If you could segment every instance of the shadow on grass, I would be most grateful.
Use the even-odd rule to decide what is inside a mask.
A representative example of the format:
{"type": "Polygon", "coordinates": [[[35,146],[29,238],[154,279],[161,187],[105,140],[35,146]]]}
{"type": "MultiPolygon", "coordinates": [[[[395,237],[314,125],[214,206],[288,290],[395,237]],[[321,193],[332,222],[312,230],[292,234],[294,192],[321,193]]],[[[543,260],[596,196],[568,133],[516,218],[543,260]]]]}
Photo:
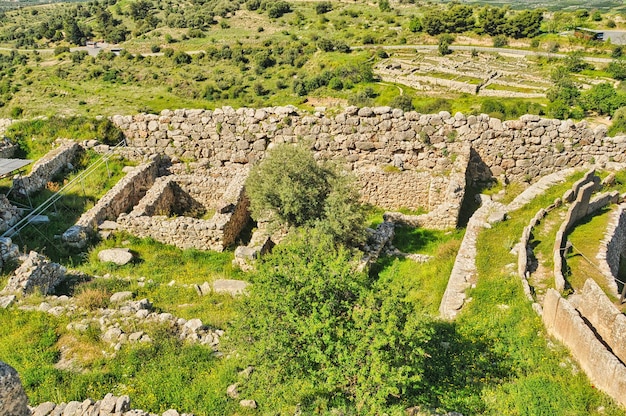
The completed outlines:
{"type": "Polygon", "coordinates": [[[459,332],[454,322],[436,321],[432,323],[434,331],[433,337],[426,346],[426,352],[430,357],[425,361],[424,386],[419,393],[419,400],[425,400],[422,404],[434,408],[440,408],[457,411],[466,414],[478,414],[487,410],[480,394],[484,389],[502,382],[515,373],[504,355],[497,351],[496,341],[483,336],[477,337],[470,337],[459,332]]]}
{"type": "Polygon", "coordinates": [[[395,236],[393,242],[394,246],[404,253],[416,253],[432,244],[441,240],[443,232],[439,231],[420,228],[404,227],[397,227],[395,230],[395,236]]]}

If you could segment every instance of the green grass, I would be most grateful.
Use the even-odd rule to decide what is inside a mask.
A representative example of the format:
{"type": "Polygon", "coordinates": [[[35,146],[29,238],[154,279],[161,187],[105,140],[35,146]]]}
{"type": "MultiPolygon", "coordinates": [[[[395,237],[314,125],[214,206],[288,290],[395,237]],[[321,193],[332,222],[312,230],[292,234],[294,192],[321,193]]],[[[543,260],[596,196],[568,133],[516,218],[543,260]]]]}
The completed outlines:
{"type": "MultiPolygon", "coordinates": [[[[123,161],[113,158],[106,164],[99,165],[90,175],[68,187],[60,198],[42,214],[49,216],[49,224],[29,225],[13,238],[14,242],[22,248],[29,250],[34,250],[46,255],[55,261],[68,265],[79,263],[81,259],[79,253],[53,240],[55,236],[59,236],[75,223],[82,213],[93,207],[98,200],[123,177],[122,168],[127,164],[123,161]]],[[[77,170],[62,177],[51,181],[46,188],[28,199],[20,199],[19,201],[22,205],[36,207],[43,203],[66,184],[78,175],[80,171],[95,162],[100,156],[91,151],[87,151],[80,159],[74,162],[77,170]]]]}
{"type": "MultiPolygon", "coordinates": [[[[575,291],[581,291],[585,282],[589,277],[594,280],[609,294],[608,288],[605,283],[606,279],[596,267],[597,265],[596,255],[608,224],[610,211],[609,206],[580,220],[575,227],[566,237],[573,244],[573,252],[566,254],[565,259],[569,272],[566,278],[568,282],[575,291]]],[[[612,294],[611,299],[616,297],[612,294]]]]}

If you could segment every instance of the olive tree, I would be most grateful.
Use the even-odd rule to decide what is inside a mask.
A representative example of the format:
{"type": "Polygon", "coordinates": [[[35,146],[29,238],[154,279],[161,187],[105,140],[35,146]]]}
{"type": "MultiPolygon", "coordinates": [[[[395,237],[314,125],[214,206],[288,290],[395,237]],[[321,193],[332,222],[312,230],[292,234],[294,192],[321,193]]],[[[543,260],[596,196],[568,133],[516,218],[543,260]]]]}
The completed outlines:
{"type": "Polygon", "coordinates": [[[350,245],[358,244],[364,241],[364,212],[359,202],[359,195],[352,177],[341,171],[338,166],[327,163],[317,163],[311,152],[303,147],[284,144],[271,149],[261,163],[253,168],[246,183],[246,191],[250,201],[253,219],[268,218],[280,225],[288,227],[305,227],[322,229],[336,241],[350,245]]]}

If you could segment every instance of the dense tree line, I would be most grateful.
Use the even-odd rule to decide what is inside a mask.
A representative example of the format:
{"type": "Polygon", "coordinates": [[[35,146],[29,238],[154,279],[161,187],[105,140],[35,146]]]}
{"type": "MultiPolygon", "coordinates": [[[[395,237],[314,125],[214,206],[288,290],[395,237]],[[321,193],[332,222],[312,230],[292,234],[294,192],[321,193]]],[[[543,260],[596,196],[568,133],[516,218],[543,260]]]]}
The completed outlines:
{"type": "Polygon", "coordinates": [[[488,6],[481,7],[475,15],[475,8],[465,4],[453,3],[445,10],[431,10],[424,15],[423,20],[420,24],[413,20],[411,24],[411,30],[415,31],[419,27],[429,34],[434,36],[444,33],[460,33],[472,30],[492,36],[504,34],[516,38],[529,38],[537,36],[541,33],[541,24],[543,20],[543,13],[539,10],[527,10],[513,13],[507,8],[488,6]]]}

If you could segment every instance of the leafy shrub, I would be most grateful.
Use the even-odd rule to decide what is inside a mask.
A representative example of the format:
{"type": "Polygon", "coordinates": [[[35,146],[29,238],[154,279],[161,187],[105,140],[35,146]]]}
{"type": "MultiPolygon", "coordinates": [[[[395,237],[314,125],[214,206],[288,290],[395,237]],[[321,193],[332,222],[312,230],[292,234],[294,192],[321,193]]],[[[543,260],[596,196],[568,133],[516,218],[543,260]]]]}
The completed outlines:
{"type": "Polygon", "coordinates": [[[337,241],[353,244],[363,241],[363,211],[358,202],[358,193],[353,184],[351,177],[347,176],[334,167],[321,165],[316,162],[309,150],[299,146],[282,145],[272,149],[261,163],[253,168],[246,183],[246,191],[250,200],[252,216],[256,219],[268,217],[278,225],[293,227],[321,227],[337,241]]]}
{"type": "Polygon", "coordinates": [[[612,137],[619,133],[626,134],[626,107],[621,107],[615,111],[612,119],[612,123],[608,131],[608,132],[612,137]]]}
{"type": "Polygon", "coordinates": [[[175,64],[179,65],[190,64],[192,61],[192,57],[188,54],[183,51],[177,51],[173,56],[173,60],[175,64]]]}
{"type": "Polygon", "coordinates": [[[302,401],[307,414],[312,413],[315,404],[306,399],[306,385],[315,385],[315,395],[319,397],[333,397],[335,402],[358,410],[359,415],[396,414],[397,408],[390,412],[391,407],[407,407],[409,399],[420,388],[426,355],[424,347],[432,335],[431,327],[400,294],[390,291],[387,280],[370,284],[366,275],[355,271],[355,265],[349,252],[335,244],[332,238],[320,232],[294,234],[274,249],[272,254],[264,258],[255,277],[249,299],[245,302],[241,320],[231,332],[239,351],[250,351],[245,362],[252,362],[260,370],[254,372],[243,388],[258,394],[264,394],[264,382],[276,385],[288,384],[295,404],[302,401]]]}
{"type": "Polygon", "coordinates": [[[316,2],[315,8],[316,14],[321,15],[329,12],[333,9],[332,4],[330,1],[321,1],[317,3],[316,2]]]}
{"type": "Polygon", "coordinates": [[[70,52],[70,48],[67,46],[58,46],[54,48],[54,55],[56,56],[60,55],[64,53],[68,53],[70,52]]]}
{"type": "Polygon", "coordinates": [[[422,20],[417,17],[415,17],[409,21],[409,30],[414,33],[421,32],[423,29],[422,20]]]}
{"type": "Polygon", "coordinates": [[[493,38],[493,46],[497,48],[504,47],[508,46],[509,42],[507,36],[503,35],[498,35],[494,37],[493,38]]]}
{"type": "Polygon", "coordinates": [[[328,87],[334,90],[342,90],[344,86],[342,81],[341,79],[337,77],[333,77],[329,82],[328,87]]]}
{"type": "Polygon", "coordinates": [[[411,96],[404,94],[405,95],[401,95],[394,97],[390,103],[390,107],[397,108],[401,109],[406,112],[407,111],[412,111],[414,108],[413,103],[413,99],[411,96]]]}
{"type": "Polygon", "coordinates": [[[281,0],[279,0],[272,3],[267,8],[268,16],[271,18],[280,18],[285,14],[291,12],[291,8],[288,2],[281,0]]]}

